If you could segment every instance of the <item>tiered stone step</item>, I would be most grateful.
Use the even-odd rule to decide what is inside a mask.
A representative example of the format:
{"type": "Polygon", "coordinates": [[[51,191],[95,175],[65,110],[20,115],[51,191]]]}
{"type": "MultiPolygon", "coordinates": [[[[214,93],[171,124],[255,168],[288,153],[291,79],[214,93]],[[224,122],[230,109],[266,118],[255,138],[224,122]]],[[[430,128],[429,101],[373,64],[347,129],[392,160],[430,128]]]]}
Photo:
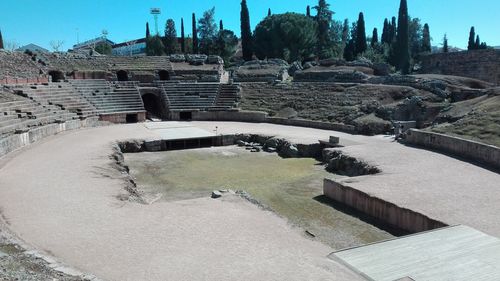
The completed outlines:
{"type": "Polygon", "coordinates": [[[74,80],[69,82],[96,108],[98,114],[104,115],[127,112],[141,112],[145,111],[141,96],[137,88],[137,83],[133,82],[122,82],[111,84],[107,81],[103,80],[92,80],[74,80]]]}
{"type": "Polygon", "coordinates": [[[164,56],[148,56],[144,57],[108,57],[106,58],[110,64],[110,68],[116,70],[131,70],[140,71],[163,70],[172,71],[172,66],[170,61],[168,57],[164,56]]]}
{"type": "Polygon", "coordinates": [[[78,118],[77,114],[63,110],[53,105],[42,105],[32,100],[9,93],[0,93],[0,136],[11,134],[19,130],[23,131],[31,128],[56,122],[61,122],[78,118]]]}
{"type": "Polygon", "coordinates": [[[55,105],[63,109],[77,114],[83,118],[96,115],[96,110],[87,100],[68,83],[64,82],[58,83],[51,83],[44,85],[36,85],[26,86],[21,89],[21,94],[26,96],[42,105],[55,105]]]}
{"type": "Polygon", "coordinates": [[[215,104],[219,89],[219,83],[163,83],[161,86],[164,94],[168,103],[169,110],[208,110],[217,106],[215,104]]]}
{"type": "Polygon", "coordinates": [[[239,102],[241,96],[240,93],[240,89],[238,84],[221,84],[219,89],[219,93],[216,101],[216,105],[217,107],[226,108],[234,108],[238,106],[238,100],[239,102]]]}

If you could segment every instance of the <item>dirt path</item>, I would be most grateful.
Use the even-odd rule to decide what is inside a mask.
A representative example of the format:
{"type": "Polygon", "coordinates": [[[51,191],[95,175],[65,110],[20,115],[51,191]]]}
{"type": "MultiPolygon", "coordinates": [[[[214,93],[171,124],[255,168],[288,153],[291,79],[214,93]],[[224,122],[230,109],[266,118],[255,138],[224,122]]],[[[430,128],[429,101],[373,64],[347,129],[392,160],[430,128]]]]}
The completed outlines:
{"type": "Polygon", "coordinates": [[[147,206],[116,199],[125,193],[120,173],[109,167],[112,140],[135,137],[151,137],[155,135],[138,124],[89,129],[57,136],[35,144],[5,164],[0,170],[0,205],[12,231],[36,248],[44,250],[66,263],[104,279],[119,280],[361,280],[344,267],[326,258],[332,249],[314,241],[309,240],[271,212],[266,212],[238,197],[215,200],[208,198],[171,202],[159,202],[147,206]]]}

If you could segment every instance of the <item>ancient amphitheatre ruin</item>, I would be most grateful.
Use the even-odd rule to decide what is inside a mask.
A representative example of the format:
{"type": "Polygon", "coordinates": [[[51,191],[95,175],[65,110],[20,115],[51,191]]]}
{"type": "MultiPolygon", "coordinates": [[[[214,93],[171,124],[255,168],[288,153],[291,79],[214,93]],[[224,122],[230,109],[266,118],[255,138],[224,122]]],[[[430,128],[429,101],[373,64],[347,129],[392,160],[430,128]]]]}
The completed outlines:
{"type": "Polygon", "coordinates": [[[493,49],[431,54],[421,57],[421,68],[407,75],[392,71],[389,66],[362,58],[350,61],[333,58],[291,64],[281,59],[264,59],[228,64],[219,55],[177,54],[166,56],[109,56],[86,52],[21,52],[0,50],[0,279],[11,280],[500,280],[500,223],[498,216],[500,157],[500,51],[493,49]]]}

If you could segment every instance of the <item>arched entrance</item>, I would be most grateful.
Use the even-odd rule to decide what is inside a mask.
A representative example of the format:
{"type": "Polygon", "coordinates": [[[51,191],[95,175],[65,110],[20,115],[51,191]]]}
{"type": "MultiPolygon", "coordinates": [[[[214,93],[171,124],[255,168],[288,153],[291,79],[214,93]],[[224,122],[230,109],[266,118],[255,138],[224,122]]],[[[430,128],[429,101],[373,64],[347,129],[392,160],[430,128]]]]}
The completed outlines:
{"type": "Polygon", "coordinates": [[[168,71],[166,70],[160,70],[158,73],[159,76],[159,80],[166,81],[166,80],[170,80],[170,75],[168,71]]]}
{"type": "Polygon", "coordinates": [[[147,93],[141,96],[144,104],[144,106],[147,112],[147,118],[151,119],[152,118],[156,118],[161,119],[162,115],[162,111],[161,100],[157,95],[151,93],[147,93]]]}
{"type": "Polygon", "coordinates": [[[55,70],[51,71],[48,72],[50,73],[48,73],[50,77],[51,82],[60,82],[64,80],[65,78],[63,72],[55,70]]]}
{"type": "Polygon", "coordinates": [[[130,80],[128,78],[128,74],[127,72],[123,70],[120,70],[116,72],[118,82],[119,81],[126,81],[130,80]]]}

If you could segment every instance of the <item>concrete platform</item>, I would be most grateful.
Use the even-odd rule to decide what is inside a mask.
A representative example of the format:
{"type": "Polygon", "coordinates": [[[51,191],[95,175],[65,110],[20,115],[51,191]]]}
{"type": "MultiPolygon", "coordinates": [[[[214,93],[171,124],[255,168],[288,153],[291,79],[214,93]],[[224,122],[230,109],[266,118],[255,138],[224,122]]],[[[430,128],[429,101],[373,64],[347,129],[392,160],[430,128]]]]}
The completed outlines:
{"type": "Polygon", "coordinates": [[[444,280],[463,281],[483,281],[500,280],[500,239],[490,236],[466,226],[453,226],[397,239],[341,251],[335,252],[330,255],[333,260],[342,262],[369,280],[380,281],[393,281],[408,277],[416,281],[440,281],[444,280]]]}

